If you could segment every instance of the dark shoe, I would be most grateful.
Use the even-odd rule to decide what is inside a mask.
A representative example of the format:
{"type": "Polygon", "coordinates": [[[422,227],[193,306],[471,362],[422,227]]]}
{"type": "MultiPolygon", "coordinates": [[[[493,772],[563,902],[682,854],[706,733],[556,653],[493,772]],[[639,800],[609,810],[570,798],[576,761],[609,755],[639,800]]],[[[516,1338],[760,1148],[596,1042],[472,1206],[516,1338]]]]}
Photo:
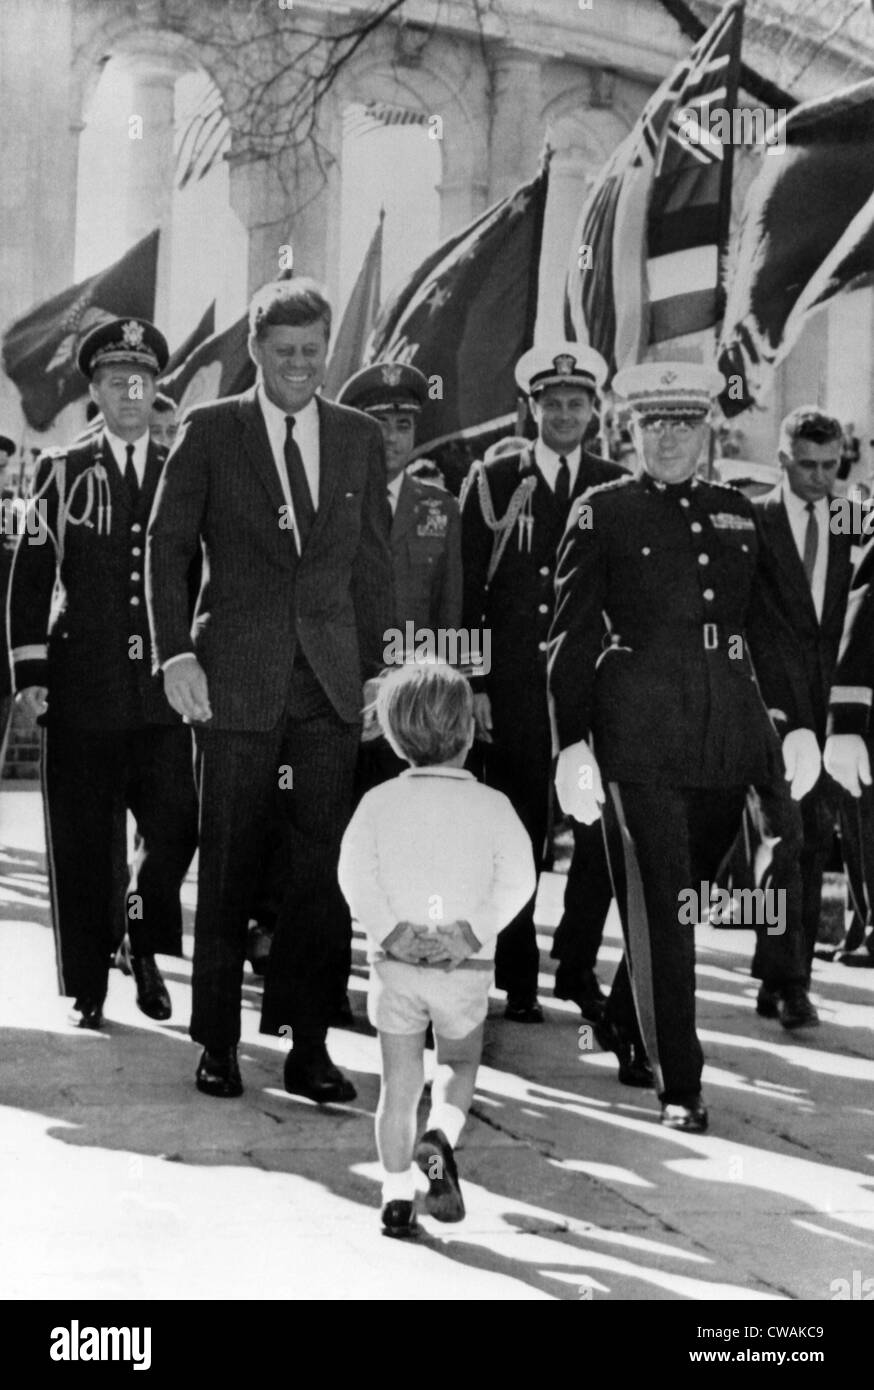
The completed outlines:
{"type": "Polygon", "coordinates": [[[448,1223],[461,1221],[466,1215],[453,1150],[442,1130],[434,1129],[425,1132],[418,1142],[414,1155],[416,1164],[429,1181],[429,1190],[425,1198],[425,1211],[437,1220],[448,1223]]]}
{"type": "Polygon", "coordinates": [[[212,1053],[205,1049],[202,1054],[196,1072],[196,1086],[202,1093],[219,1098],[232,1098],[240,1096],[243,1092],[243,1087],[237,1059],[236,1045],[217,1052],[212,1053]]]}
{"type": "Polygon", "coordinates": [[[79,1028],[97,1031],[101,1029],[103,1021],[103,1000],[98,1001],[85,997],[78,997],[73,1004],[74,1012],[70,1020],[79,1028]]]}
{"type": "Polygon", "coordinates": [[[519,1023],[532,1024],[539,1024],[544,1022],[543,1010],[536,997],[532,1000],[521,999],[508,996],[504,1016],[507,1020],[519,1023]]]}
{"type": "Polygon", "coordinates": [[[132,955],[130,957],[131,968],[137,988],[136,1002],[139,1009],[147,1016],[155,1020],[162,1021],[168,1020],[172,1013],[171,1000],[153,955],[132,955]]]}
{"type": "Polygon", "coordinates": [[[820,1022],[818,1013],[811,1001],[806,989],[800,985],[793,985],[785,988],[782,992],[779,1015],[782,1026],[788,1030],[817,1026],[820,1022]]]}
{"type": "Polygon", "coordinates": [[[384,1204],[381,1215],[383,1234],[388,1237],[402,1239],[414,1238],[422,1233],[422,1229],[417,1220],[414,1201],[394,1200],[384,1204]]]}
{"type": "Polygon", "coordinates": [[[780,1015],[781,992],[779,988],[770,986],[762,983],[759,990],[756,1003],[756,1013],[763,1018],[777,1019],[780,1015]]]}
{"type": "Polygon", "coordinates": [[[292,1048],[285,1060],[284,1071],[284,1087],[289,1093],[302,1095],[320,1104],[343,1104],[356,1100],[357,1093],[353,1085],[331,1061],[326,1049],[322,1047],[316,1050],[307,1049],[304,1053],[300,1049],[292,1048]]]}
{"type": "Polygon", "coordinates": [[[554,996],[559,999],[572,1001],[579,1007],[583,1018],[592,1023],[599,1022],[603,1016],[606,1000],[594,970],[588,969],[578,972],[575,979],[560,965],[556,972],[554,987],[554,996]]]}
{"type": "Polygon", "coordinates": [[[246,955],[254,974],[260,977],[265,975],[273,938],[272,930],[254,921],[248,925],[246,955]]]}
{"type": "Polygon", "coordinates": [[[639,1043],[633,1042],[623,1029],[616,1024],[606,1020],[594,1024],[594,1035],[603,1051],[611,1051],[616,1055],[619,1063],[618,1079],[622,1085],[640,1088],[652,1088],[654,1081],[653,1073],[645,1050],[639,1043]]]}
{"type": "Polygon", "coordinates": [[[668,1103],[662,1103],[660,1122],[663,1126],[676,1130],[692,1133],[705,1133],[708,1127],[708,1113],[700,1094],[691,1105],[668,1103]]]}

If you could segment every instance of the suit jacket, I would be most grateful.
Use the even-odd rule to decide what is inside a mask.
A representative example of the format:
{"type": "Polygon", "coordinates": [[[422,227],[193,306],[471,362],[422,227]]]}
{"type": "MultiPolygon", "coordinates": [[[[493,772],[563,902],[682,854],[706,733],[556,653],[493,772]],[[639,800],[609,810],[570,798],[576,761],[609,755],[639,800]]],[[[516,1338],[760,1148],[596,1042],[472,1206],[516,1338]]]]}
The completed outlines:
{"type": "Polygon", "coordinates": [[[395,624],[402,629],[411,620],[417,627],[455,629],[461,624],[462,584],[460,511],[456,499],[443,488],[404,473],[391,529],[391,544],[395,599],[395,624]]]}
{"type": "Polygon", "coordinates": [[[59,514],[69,507],[60,571],[52,536],[19,536],[10,583],[9,630],[16,692],[34,684],[48,686],[47,725],[109,730],[182,722],[166,701],[161,681],[154,677],[145,593],[145,532],[167,451],[149,442],[142,486],[134,501],[101,430],[83,443],[59,455],[54,451],[39,461],[32,494],[53,535],[58,535],[59,514]],[[104,475],[109,504],[100,516],[100,477],[104,475]]]}
{"type": "MultiPolygon", "coordinates": [[[[778,616],[783,619],[778,628],[781,650],[788,641],[803,673],[803,686],[796,694],[804,726],[813,728],[821,741],[825,737],[829,696],[844,625],[853,570],[852,548],[858,544],[859,536],[832,531],[829,536],[828,562],[822,616],[817,618],[811,592],[793,536],[783,499],[782,488],[778,487],[763,496],[753,499],[761,537],[760,575],[765,598],[772,610],[772,621],[778,616]]],[[[766,704],[773,708],[772,692],[763,673],[760,683],[766,704]]]]}
{"type": "Polygon", "coordinates": [[[378,672],[393,612],[384,455],[380,428],[364,414],[317,399],[320,425],[320,476],[318,509],[302,555],[298,557],[292,530],[283,527],[285,501],[255,390],[194,409],[180,432],[160,484],[148,533],[147,592],[158,665],[180,653],[195,653],[206,674],[213,716],[210,728],[263,731],[276,727],[286,707],[296,648],[301,651],[341,719],[352,724],[361,718],[363,679],[378,672]],[[204,577],[191,627],[186,608],[186,569],[201,542],[204,556],[204,577]]]}
{"type": "Polygon", "coordinates": [[[759,542],[752,504],[737,490],[698,479],[665,488],[646,475],[595,488],[572,512],[560,550],[556,575],[557,602],[550,640],[549,678],[560,748],[591,738],[605,779],[704,788],[766,784],[783,774],[779,741],[756,684],[753,662],[767,671],[767,683],[792,728],[798,723],[793,695],[801,674],[778,654],[764,622],[752,633],[749,618],[762,611],[758,573],[759,542]],[[609,642],[604,639],[604,616],[611,627],[609,642]]]}
{"type": "MultiPolygon", "coordinates": [[[[491,673],[485,680],[490,699],[518,704],[521,688],[531,683],[542,689],[545,709],[547,640],[554,604],[554,578],[557,548],[567,522],[567,510],[558,506],[553,493],[535,464],[532,446],[515,455],[505,455],[486,464],[475,462],[462,493],[463,626],[470,629],[491,629],[491,673]],[[483,473],[497,521],[504,517],[515,491],[527,478],[533,481],[530,528],[515,522],[491,582],[486,581],[496,535],[484,517],[480,493],[479,473],[483,473]]],[[[583,451],[570,503],[592,487],[626,475],[620,467],[583,451]]]]}
{"type": "MultiPolygon", "coordinates": [[[[827,733],[870,735],[870,717],[874,692],[874,540],[867,540],[854,572],[848,611],[830,692],[827,733]]],[[[871,515],[870,510],[866,518],[864,535],[870,535],[868,521],[871,515]]]]}

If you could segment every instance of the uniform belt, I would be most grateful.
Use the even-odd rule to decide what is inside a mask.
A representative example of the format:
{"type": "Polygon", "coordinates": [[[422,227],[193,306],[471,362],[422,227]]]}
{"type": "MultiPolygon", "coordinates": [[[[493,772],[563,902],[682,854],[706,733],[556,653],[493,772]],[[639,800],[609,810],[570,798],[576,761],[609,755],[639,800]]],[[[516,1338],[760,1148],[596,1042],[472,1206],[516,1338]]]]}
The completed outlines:
{"type": "Polygon", "coordinates": [[[655,645],[663,647],[669,644],[700,647],[707,651],[717,651],[725,648],[729,642],[742,637],[742,632],[721,623],[709,622],[703,624],[671,625],[662,625],[637,634],[618,636],[614,631],[610,644],[615,647],[625,647],[633,651],[640,651],[655,645]]]}

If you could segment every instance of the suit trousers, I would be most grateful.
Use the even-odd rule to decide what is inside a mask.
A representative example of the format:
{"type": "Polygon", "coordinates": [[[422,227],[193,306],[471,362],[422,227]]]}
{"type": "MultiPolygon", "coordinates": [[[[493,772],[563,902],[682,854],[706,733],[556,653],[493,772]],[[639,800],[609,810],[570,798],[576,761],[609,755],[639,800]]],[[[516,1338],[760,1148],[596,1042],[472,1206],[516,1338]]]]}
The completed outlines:
{"type": "Polygon", "coordinates": [[[151,725],[129,730],[91,730],[51,725],[44,730],[42,771],[49,869],[61,993],[100,1001],[105,997],[111,953],[118,939],[119,818],[127,808],[134,814],[139,841],[128,891],[127,929],[134,954],[151,954],[181,933],[180,889],[197,844],[197,806],[192,766],[191,730],[181,725],[151,725]]]}
{"type": "Polygon", "coordinates": [[[756,946],[750,974],[772,988],[794,985],[808,986],[821,909],[823,873],[833,845],[840,789],[823,773],[817,784],[800,803],[792,801],[787,782],[783,781],[773,788],[757,789],[759,836],[781,836],[773,850],[773,860],[767,872],[767,886],[777,891],[784,890],[786,907],[785,931],[777,935],[760,926],[756,932],[756,946]]]}
{"type": "Polygon", "coordinates": [[[578,980],[584,971],[594,969],[613,895],[601,824],[587,825],[571,820],[574,842],[573,854],[565,888],[563,913],[555,932],[551,954],[571,980],[578,980]]]}
{"type": "Polygon", "coordinates": [[[351,961],[351,920],[336,878],[340,844],[350,814],[360,727],[340,720],[311,673],[293,689],[284,718],[269,732],[197,729],[197,775],[201,812],[201,846],[195,940],[191,1036],[212,1052],[238,1043],[240,1035],[242,980],[249,909],[256,896],[255,877],[263,860],[262,841],[275,817],[285,850],[276,859],[281,901],[265,979],[261,1032],[276,1034],[283,1025],[292,1026],[294,1042],[324,1039],[331,1018],[343,997],[351,961]]]}
{"type": "Polygon", "coordinates": [[[737,834],[745,797],[745,788],[689,789],[658,784],[610,784],[603,810],[605,841],[625,942],[625,954],[615,977],[605,1015],[647,1048],[661,1101],[687,1105],[700,1091],[703,1056],[695,1025],[695,959],[694,926],[680,921],[681,892],[690,889],[699,892],[701,883],[711,880],[737,834]]]}

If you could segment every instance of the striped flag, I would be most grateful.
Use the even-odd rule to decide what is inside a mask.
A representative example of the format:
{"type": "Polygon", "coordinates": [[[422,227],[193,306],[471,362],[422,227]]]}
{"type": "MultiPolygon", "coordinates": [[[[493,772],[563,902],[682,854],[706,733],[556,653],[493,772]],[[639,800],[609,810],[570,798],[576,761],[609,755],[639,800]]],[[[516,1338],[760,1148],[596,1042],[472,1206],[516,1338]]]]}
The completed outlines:
{"type": "Polygon", "coordinates": [[[256,376],[255,366],[248,352],[248,314],[245,314],[228,328],[206,339],[172,372],[161,379],[159,388],[177,402],[180,418],[193,406],[246,391],[254,384],[256,376]]]}
{"type": "Polygon", "coordinates": [[[365,352],[364,365],[386,360],[407,362],[419,368],[429,380],[429,396],[417,427],[417,454],[453,441],[476,437],[515,423],[517,394],[514,377],[515,362],[532,343],[537,301],[542,228],[548,181],[547,162],[534,179],[488,209],[425,260],[382,309],[365,352]]]}
{"type": "Polygon", "coordinates": [[[725,8],[676,69],[650,99],[635,126],[604,167],[582,211],[575,236],[566,290],[566,329],[570,337],[593,345],[607,361],[611,372],[640,361],[650,345],[713,326],[720,317],[720,264],[728,233],[733,145],[725,122],[710,119],[717,113],[736,109],[743,7],[738,0],[725,8]]]}
{"type": "Polygon", "coordinates": [[[724,414],[735,415],[763,397],[769,386],[775,369],[795,344],[810,314],[837,293],[870,284],[874,278],[874,78],[843,91],[796,107],[778,129],[779,156],[765,158],[746,198],[719,350],[719,365],[730,384],[721,401],[724,414]]]}

